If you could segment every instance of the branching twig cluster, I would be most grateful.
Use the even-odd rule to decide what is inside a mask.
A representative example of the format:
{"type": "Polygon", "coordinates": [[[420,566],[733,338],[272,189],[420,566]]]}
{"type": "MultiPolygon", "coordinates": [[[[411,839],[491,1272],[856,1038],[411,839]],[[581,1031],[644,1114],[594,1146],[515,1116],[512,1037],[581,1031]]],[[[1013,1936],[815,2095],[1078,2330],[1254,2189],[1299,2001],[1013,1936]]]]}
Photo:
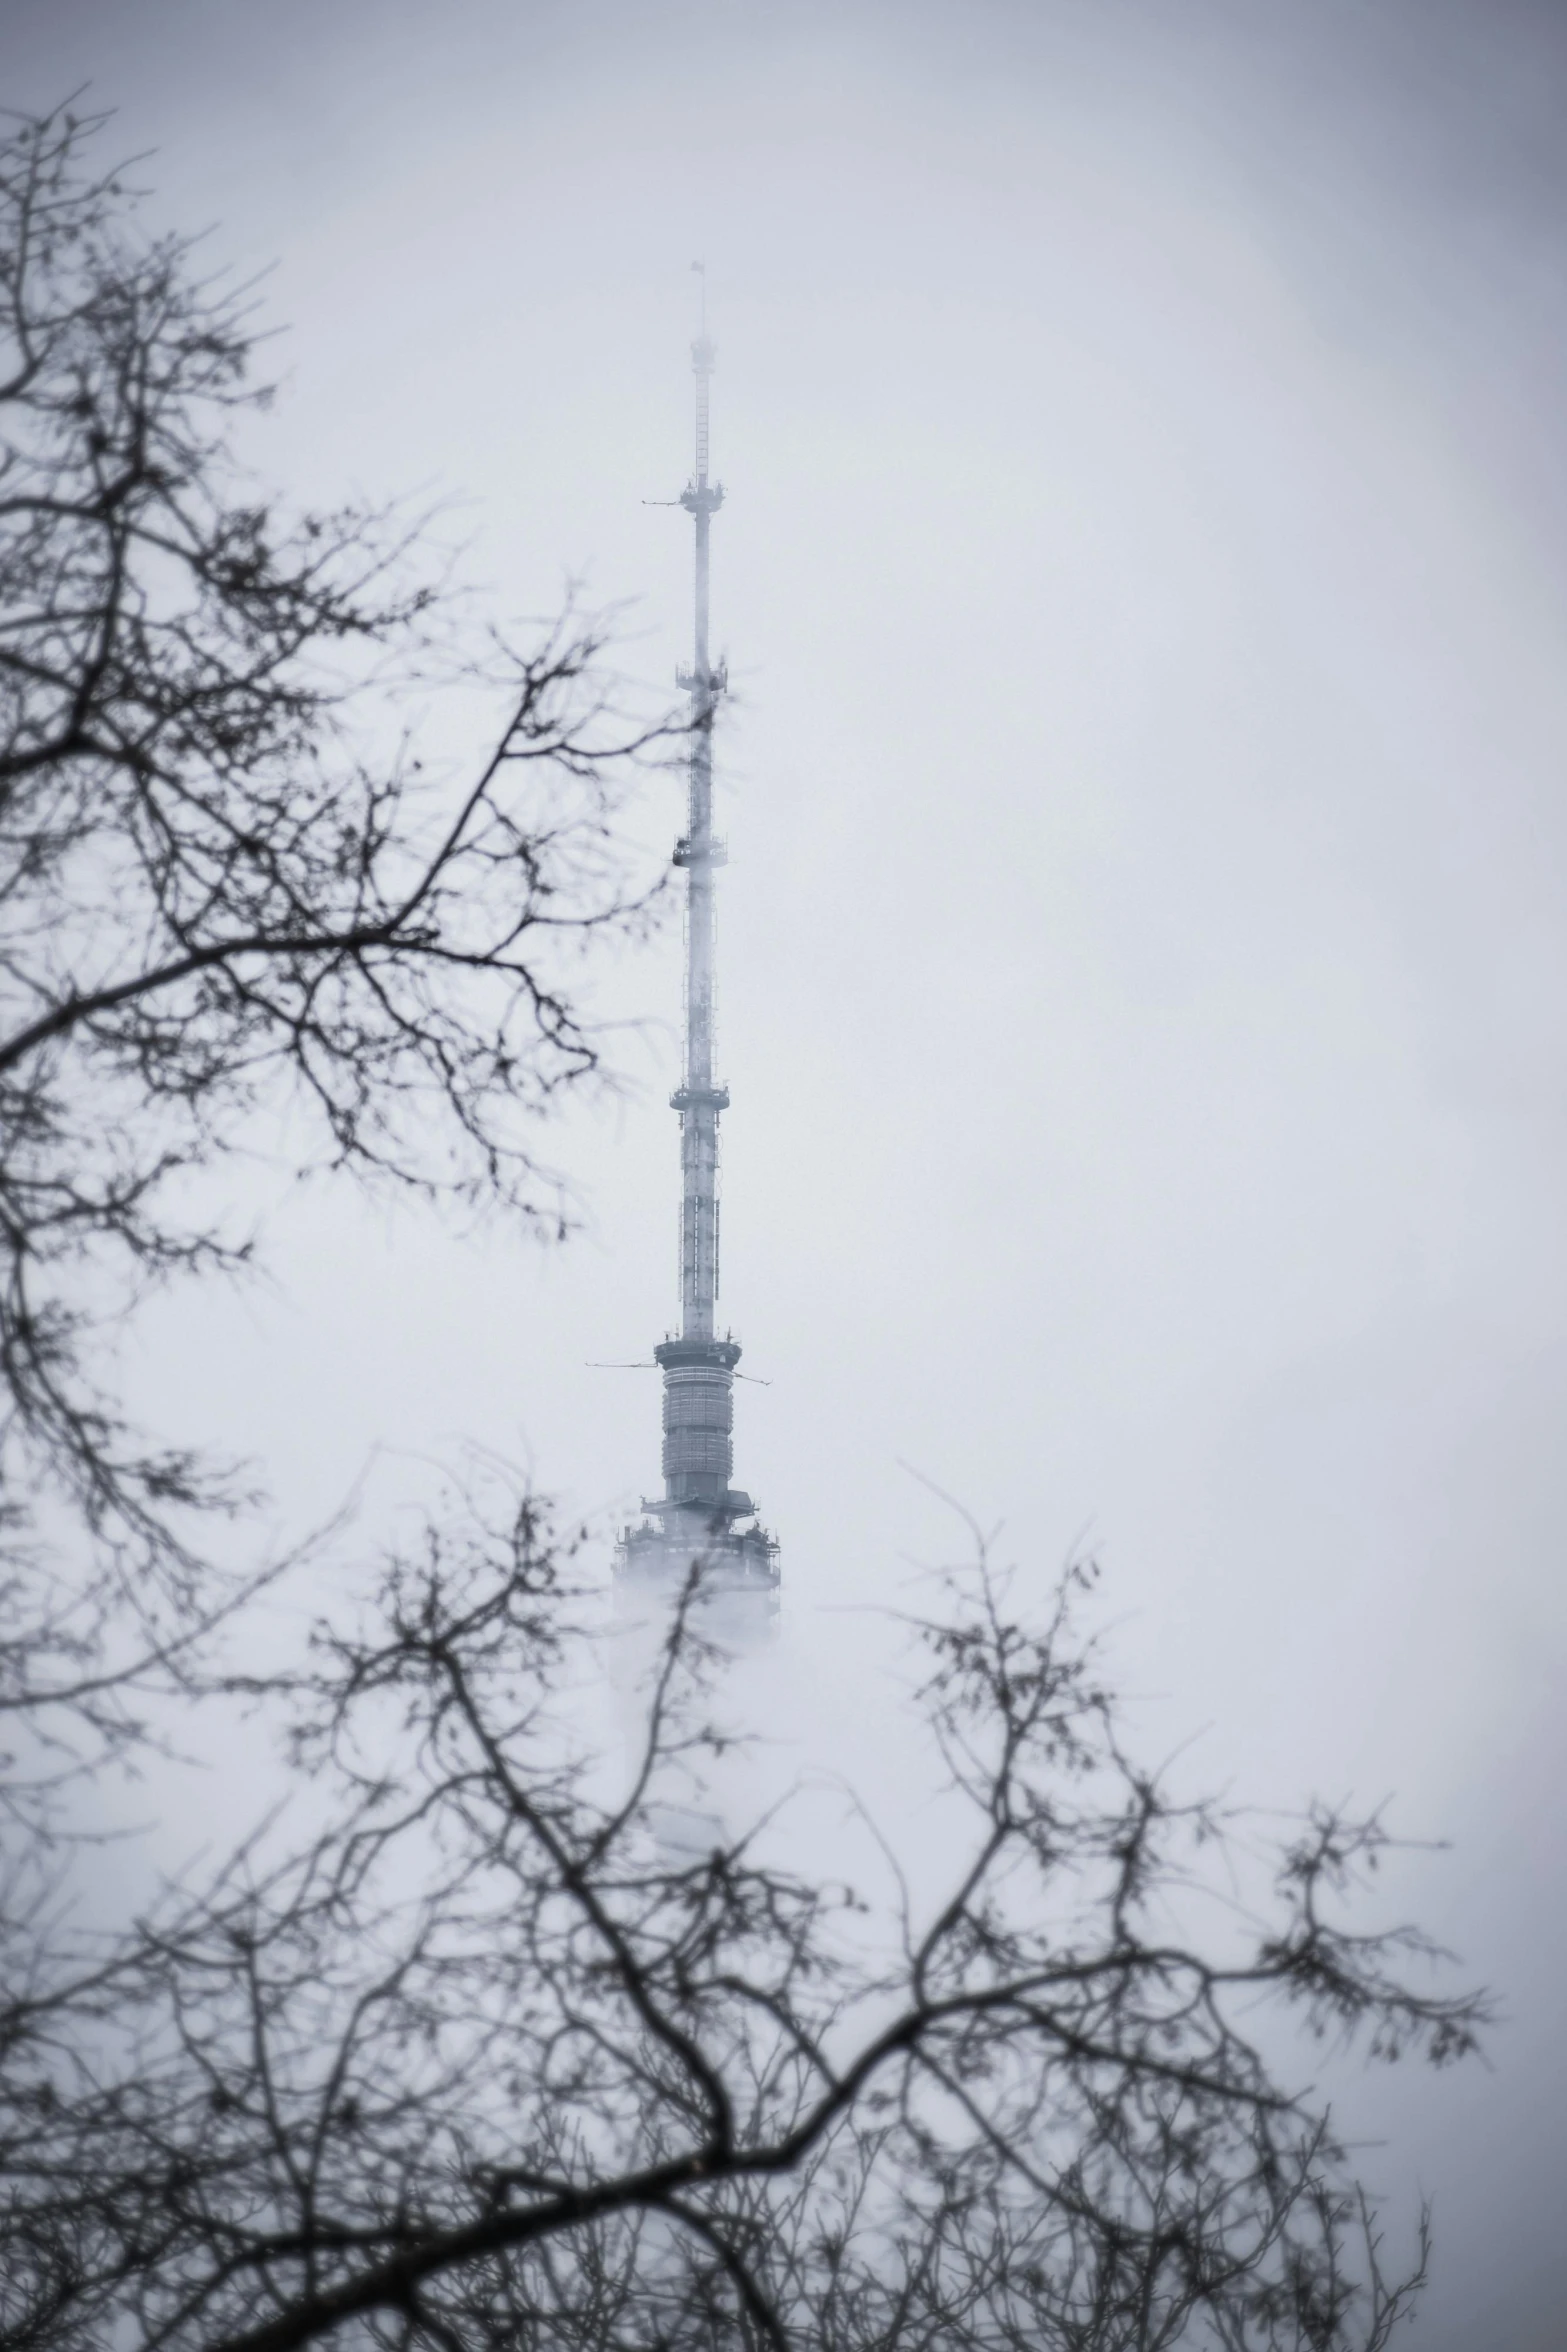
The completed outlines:
{"type": "Polygon", "coordinates": [[[925,2346],[1131,2352],[1180,2343],[1340,2352],[1383,2345],[1414,2284],[1381,2278],[1375,2228],[1323,2117],[1277,2082],[1254,2036],[1259,2005],[1444,2062],[1470,2045],[1480,2008],[1418,1983],[1419,1938],[1346,1929],[1338,1898],[1383,1839],[1378,1825],[1319,1815],[1278,1855],[1266,1917],[1244,1935],[1200,1931],[1194,1893],[1226,1868],[1227,1824],[1133,1765],[1074,1622],[1072,1590],[1033,1628],[983,1568],[918,1629],[930,1665],[919,1708],[969,1831],[946,1896],[928,1906],[831,1885],[791,1860],[786,1828],[724,1837],[702,1857],[660,1844],[656,1801],[669,1756],[718,1755],[690,1682],[690,1631],[678,1610],[630,1798],[607,1796],[603,1762],[576,1747],[562,1693],[582,1686],[595,1636],[532,1505],[500,1525],[432,1532],[419,1556],[392,1563],[372,1622],[324,1637],[296,1696],[301,1764],[335,1794],[332,1825],[301,1852],[149,1927],[105,2033],[58,2040],[76,1991],[18,2027],[37,2044],[30,2091],[6,2120],[12,2330],[58,2346],[115,2341],[178,2352],[279,2352],[321,2341],[383,2346],[925,2346]]]}
{"type": "Polygon", "coordinates": [[[646,903],[612,823],[624,779],[662,733],[618,719],[599,681],[600,630],[567,617],[531,645],[469,644],[415,529],[361,507],[292,517],[256,492],[228,454],[234,414],[266,399],[249,381],[254,331],[245,294],[200,276],[186,244],[140,235],[123,176],[92,168],[99,123],[62,110],[0,136],[0,1459],[10,1603],[48,1591],[26,1614],[27,1639],[0,1643],[0,1707],[76,1721],[113,1736],[112,1683],[148,1653],[168,1669],[212,1585],[192,1547],[193,1511],[240,1500],[235,1481],[188,1449],[149,1442],[132,1427],[110,1388],[102,1343],[149,1283],[243,1267],[252,1238],[201,1205],[194,1175],[258,1136],[253,1113],[292,1117],[290,1155],[559,1224],[560,1192],[535,1158],[538,1112],[600,1062],[566,950],[591,935],[635,921],[646,903]],[[399,689],[419,685],[422,713],[393,723],[399,689]],[[61,1507],[76,1529],[62,1552],[47,1537],[61,1507]],[[111,1598],[127,1642],[105,1658],[111,1598]]]}

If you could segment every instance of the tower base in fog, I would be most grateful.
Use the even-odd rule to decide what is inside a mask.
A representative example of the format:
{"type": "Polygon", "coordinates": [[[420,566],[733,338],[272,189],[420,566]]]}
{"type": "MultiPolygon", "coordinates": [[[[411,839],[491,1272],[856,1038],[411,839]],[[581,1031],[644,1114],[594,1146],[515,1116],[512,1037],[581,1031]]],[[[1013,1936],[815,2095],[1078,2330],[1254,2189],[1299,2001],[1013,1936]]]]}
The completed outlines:
{"type": "MultiPolygon", "coordinates": [[[[615,1555],[616,1668],[635,1765],[640,1768],[652,1700],[667,1653],[676,1606],[687,1597],[685,1624],[700,1654],[735,1661],[764,1652],[777,1628],[780,1582],[777,1541],[756,1523],[751,1497],[729,1488],[719,1505],[684,1505],[664,1499],[643,1504],[651,1517],[622,1531],[615,1555]]],[[[727,1837],[723,1807],[710,1756],[705,1768],[694,1757],[671,1752],[659,1763],[645,1813],[659,1851],[679,1867],[725,1846],[727,1837]]]]}
{"type": "Polygon", "coordinates": [[[695,1569],[696,1587],[693,1630],[727,1648],[744,1651],[770,1638],[778,1615],[780,1577],[777,1540],[757,1525],[738,1526],[737,1519],[755,1517],[750,1497],[730,1489],[716,1512],[711,1506],[692,1508],[657,1500],[643,1506],[657,1518],[624,1530],[617,1549],[617,1579],[625,1603],[640,1599],[672,1606],[695,1569]]]}

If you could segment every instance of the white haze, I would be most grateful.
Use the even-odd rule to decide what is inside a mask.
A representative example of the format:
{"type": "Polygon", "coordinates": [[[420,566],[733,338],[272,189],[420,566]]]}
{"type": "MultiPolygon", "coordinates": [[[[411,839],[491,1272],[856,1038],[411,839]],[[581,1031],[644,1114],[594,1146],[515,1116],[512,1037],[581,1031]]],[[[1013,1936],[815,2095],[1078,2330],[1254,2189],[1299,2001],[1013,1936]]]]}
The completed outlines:
{"type": "MultiPolygon", "coordinates": [[[[688,467],[690,258],[707,258],[717,339],[715,617],[737,692],[721,743],[726,1307],[746,1350],[735,1468],[784,1542],[784,1644],[754,1678],[799,1747],[886,1789],[871,1606],[962,1535],[905,1463],[970,1506],[1042,1585],[1079,1540],[1101,1554],[1116,1646],[1148,1745],[1267,1804],[1355,1790],[1456,1851],[1412,1862],[1398,1889],[1505,1999],[1492,2068],[1432,2086],[1390,2075],[1350,2094],[1374,2178],[1437,2196],[1438,2282],[1411,2345],[1541,2352],[1559,2342],[1563,2071],[1558,1985],[1567,1255],[1563,1245],[1567,663],[1563,659],[1563,24],[1549,12],[1445,5],[599,6],[14,5],[12,97],[48,103],[86,75],[155,162],[159,217],[218,226],[213,257],[262,267],[290,392],[256,459],[303,496],[420,486],[462,493],[475,570],[506,610],[547,610],[571,570],[598,600],[636,598],[625,664],[661,686],[686,649],[688,528],[663,510],[688,467]]],[[[634,1093],[559,1130],[588,1230],[555,1258],[305,1192],[279,1212],[279,1294],[189,1301],[160,1318],[144,1365],[147,1399],[171,1424],[260,1454],[295,1525],[330,1507],[372,1448],[424,1458],[470,1438],[502,1449],[608,1530],[656,1479],[655,1377],[587,1366],[645,1354],[673,1313],[677,937],[611,974],[604,1010],[662,1022],[623,1044],[634,1093]]],[[[678,829],[674,786],[639,812],[647,841],[678,829]]]]}

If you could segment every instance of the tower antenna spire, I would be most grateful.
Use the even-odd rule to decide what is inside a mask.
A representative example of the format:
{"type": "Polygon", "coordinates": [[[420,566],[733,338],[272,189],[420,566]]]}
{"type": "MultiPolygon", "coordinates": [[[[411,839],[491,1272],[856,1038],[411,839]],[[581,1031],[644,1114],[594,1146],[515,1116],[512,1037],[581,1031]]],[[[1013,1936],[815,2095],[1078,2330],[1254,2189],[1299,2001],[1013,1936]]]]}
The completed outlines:
{"type": "MultiPolygon", "coordinates": [[[[755,1594],[768,1621],[776,1608],[777,1544],[755,1522],[756,1507],[748,1493],[732,1485],[733,1383],[741,1346],[716,1326],[719,1285],[718,1120],[731,1099],[716,1075],[716,875],[728,856],[713,829],[713,732],[717,704],[727,688],[726,667],[710,651],[710,548],[712,520],[724,503],[724,487],[710,478],[710,385],[716,353],[707,333],[706,265],[698,260],[699,332],[691,347],[695,390],[694,473],[677,502],[694,519],[694,661],[677,671],[677,683],[689,696],[686,830],[675,846],[674,864],[686,874],[685,1013],[682,1082],[670,1099],[680,1118],[681,1182],[678,1330],[653,1350],[663,1374],[663,1496],[643,1504],[651,1519],[624,1532],[618,1559],[623,1574],[683,1581],[694,1560],[701,1563],[704,1591],[755,1594]]],[[[754,1631],[755,1602],[741,1612],[754,1631]]]]}

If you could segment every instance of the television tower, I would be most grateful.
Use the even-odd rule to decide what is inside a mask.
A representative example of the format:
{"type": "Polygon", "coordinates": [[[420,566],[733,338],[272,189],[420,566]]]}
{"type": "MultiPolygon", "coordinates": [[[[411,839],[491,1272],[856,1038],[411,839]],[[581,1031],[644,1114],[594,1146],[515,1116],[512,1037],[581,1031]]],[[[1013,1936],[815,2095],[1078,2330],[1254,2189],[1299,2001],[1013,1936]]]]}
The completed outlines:
{"type": "Polygon", "coordinates": [[[710,533],[725,492],[709,475],[709,388],[715,353],[706,331],[705,272],[694,264],[703,281],[700,332],[692,347],[695,382],[695,461],[693,475],[677,503],[693,517],[695,541],[694,659],[676,675],[690,699],[687,829],[676,844],[673,863],[685,873],[685,1025],[682,1082],[670,1099],[681,1123],[680,1328],[653,1350],[663,1377],[663,1496],[643,1502],[648,1518],[622,1535],[616,1567],[624,1578],[678,1587],[697,1564],[703,1596],[714,1604],[715,1629],[743,1641],[766,1631],[776,1613],[779,1577],[776,1541],[759,1526],[752,1497],[733,1485],[733,1385],[741,1348],[731,1333],[718,1331],[719,1254],[718,1123],[731,1098],[715,1075],[715,877],[728,858],[713,826],[713,715],[727,684],[725,665],[712,663],[709,646],[710,533]]]}

